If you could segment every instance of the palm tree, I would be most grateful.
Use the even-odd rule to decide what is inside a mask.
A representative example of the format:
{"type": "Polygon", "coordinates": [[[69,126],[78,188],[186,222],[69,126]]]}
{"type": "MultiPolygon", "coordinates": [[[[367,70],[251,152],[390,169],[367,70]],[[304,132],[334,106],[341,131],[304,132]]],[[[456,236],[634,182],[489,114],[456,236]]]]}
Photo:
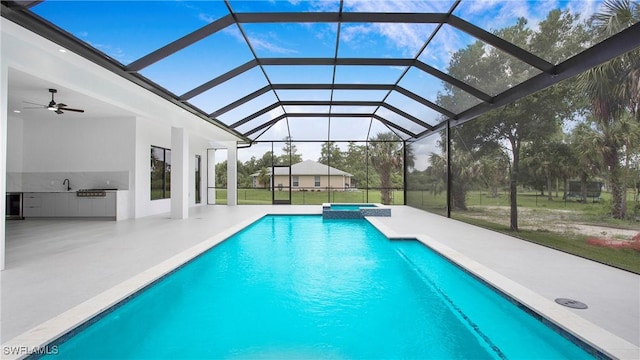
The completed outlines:
{"type": "Polygon", "coordinates": [[[406,162],[404,159],[403,142],[399,140],[397,136],[391,132],[381,133],[370,139],[369,148],[369,157],[370,163],[380,176],[381,200],[383,204],[391,204],[391,192],[393,184],[392,179],[393,172],[398,172],[402,170],[404,166],[413,167],[415,162],[415,157],[412,150],[408,147],[406,152],[407,156],[406,162]]]}
{"type": "Polygon", "coordinates": [[[451,186],[448,190],[451,196],[451,203],[447,205],[453,210],[468,210],[466,203],[466,195],[476,177],[481,176],[481,166],[479,162],[475,160],[473,154],[468,151],[459,149],[452,143],[450,157],[451,163],[449,167],[447,165],[446,146],[446,139],[443,138],[437,143],[443,154],[430,153],[430,172],[440,180],[444,188],[447,189],[447,177],[451,174],[451,186]]]}
{"type": "MultiPolygon", "coordinates": [[[[624,141],[617,132],[621,127],[615,125],[626,112],[640,120],[640,115],[638,107],[640,96],[640,50],[634,50],[607,62],[580,75],[578,81],[578,86],[588,97],[591,101],[596,123],[602,134],[602,142],[599,148],[603,159],[603,164],[609,172],[612,194],[612,217],[622,219],[626,216],[624,173],[620,163],[624,141]]],[[[608,0],[603,3],[603,11],[594,15],[592,25],[598,41],[609,37],[640,21],[640,5],[632,3],[628,0],[608,0]]]]}
{"type": "Polygon", "coordinates": [[[589,178],[598,174],[602,169],[602,147],[603,145],[602,136],[587,123],[579,123],[573,130],[571,134],[571,144],[577,158],[576,171],[579,177],[581,185],[581,200],[585,202],[587,195],[587,182],[589,178]]]}
{"type": "Polygon", "coordinates": [[[270,186],[270,172],[268,172],[266,168],[263,167],[260,171],[257,177],[258,181],[265,189],[269,186],[270,186]]]}

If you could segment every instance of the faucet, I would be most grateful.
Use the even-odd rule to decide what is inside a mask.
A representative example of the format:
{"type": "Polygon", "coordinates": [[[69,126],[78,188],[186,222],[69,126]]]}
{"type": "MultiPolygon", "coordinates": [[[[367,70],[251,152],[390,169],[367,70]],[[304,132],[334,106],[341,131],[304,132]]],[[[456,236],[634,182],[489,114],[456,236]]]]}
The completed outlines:
{"type": "Polygon", "coordinates": [[[70,184],[70,180],[68,179],[64,179],[63,184],[64,185],[66,181],[67,185],[67,191],[70,191],[71,189],[70,184]]]}

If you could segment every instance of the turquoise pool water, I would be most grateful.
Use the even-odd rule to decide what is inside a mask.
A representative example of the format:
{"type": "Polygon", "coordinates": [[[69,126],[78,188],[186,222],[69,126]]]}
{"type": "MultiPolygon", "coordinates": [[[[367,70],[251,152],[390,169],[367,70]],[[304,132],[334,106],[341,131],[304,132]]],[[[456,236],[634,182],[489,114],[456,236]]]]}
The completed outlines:
{"type": "Polygon", "coordinates": [[[51,358],[60,359],[113,358],[122,359],[163,359],[208,358],[280,359],[303,358],[390,359],[394,358],[433,359],[469,358],[478,359],[512,358],[581,359],[590,355],[466,273],[415,240],[390,241],[364,220],[322,220],[322,216],[267,216],[163,279],[59,344],[59,353],[51,358]]]}
{"type": "Polygon", "coordinates": [[[375,205],[371,204],[331,204],[330,209],[334,211],[338,210],[341,211],[357,211],[362,207],[375,207],[375,205]]]}

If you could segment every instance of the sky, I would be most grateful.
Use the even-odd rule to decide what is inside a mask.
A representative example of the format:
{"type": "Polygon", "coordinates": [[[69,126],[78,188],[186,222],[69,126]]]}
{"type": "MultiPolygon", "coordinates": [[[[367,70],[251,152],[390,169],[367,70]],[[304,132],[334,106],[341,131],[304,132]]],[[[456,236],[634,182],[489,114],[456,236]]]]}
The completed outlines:
{"type": "MultiPolygon", "coordinates": [[[[125,65],[230,13],[224,1],[67,1],[46,0],[31,10],[125,65]]],[[[239,26],[233,24],[186,48],[141,70],[142,74],[178,96],[253,59],[253,51],[260,58],[304,57],[331,58],[335,56],[338,25],[334,23],[296,23],[272,24],[248,23],[239,26]],[[252,46],[247,46],[242,30],[252,46]]],[[[439,79],[413,67],[400,79],[406,68],[387,66],[337,66],[334,73],[333,66],[264,66],[256,67],[189,100],[194,105],[210,113],[271,83],[315,83],[330,84],[335,75],[335,83],[356,84],[376,83],[393,84],[400,80],[398,85],[434,103],[443,88],[439,79]]],[[[442,26],[425,49],[421,50],[436,28],[437,24],[345,23],[340,28],[338,57],[416,58],[446,73],[451,55],[475,41],[473,37],[449,25],[442,26]]],[[[452,14],[490,31],[515,24],[519,17],[525,17],[531,29],[537,29],[538,24],[552,8],[566,9],[586,19],[597,10],[601,0],[462,0],[452,14]]],[[[291,118],[287,121],[280,121],[261,136],[258,140],[281,140],[290,133],[295,140],[348,139],[365,140],[371,126],[370,135],[389,130],[383,124],[363,118],[291,118]]],[[[448,0],[344,0],[343,12],[448,12],[454,1],[448,0]]],[[[352,100],[381,101],[386,98],[388,103],[432,125],[440,122],[440,114],[398,92],[341,90],[333,92],[333,100],[352,100]]],[[[280,100],[331,100],[330,90],[278,90],[263,95],[218,117],[220,121],[228,125],[280,100]]],[[[340,1],[268,0],[241,1],[229,0],[234,12],[338,12],[340,1]]],[[[285,111],[289,114],[308,112],[329,113],[329,106],[315,107],[288,106],[277,108],[238,128],[242,132],[279,116],[285,111]]],[[[424,128],[382,107],[376,113],[418,133],[424,128]]],[[[319,148],[300,144],[298,148],[306,158],[317,160],[319,148]]],[[[340,107],[332,111],[347,113],[372,112],[370,107],[340,107]]],[[[455,113],[466,109],[448,109],[455,113]]]]}

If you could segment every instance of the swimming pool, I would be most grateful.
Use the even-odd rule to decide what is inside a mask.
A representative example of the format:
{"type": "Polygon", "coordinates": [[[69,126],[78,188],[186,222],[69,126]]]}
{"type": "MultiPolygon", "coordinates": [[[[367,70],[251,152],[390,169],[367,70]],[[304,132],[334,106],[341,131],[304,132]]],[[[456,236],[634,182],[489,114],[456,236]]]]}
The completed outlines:
{"type": "Polygon", "coordinates": [[[588,358],[587,353],[457,267],[416,241],[389,241],[365,220],[324,220],[319,216],[267,216],[204,254],[57,344],[59,351],[55,358],[229,358],[505,358],[588,358]]]}

